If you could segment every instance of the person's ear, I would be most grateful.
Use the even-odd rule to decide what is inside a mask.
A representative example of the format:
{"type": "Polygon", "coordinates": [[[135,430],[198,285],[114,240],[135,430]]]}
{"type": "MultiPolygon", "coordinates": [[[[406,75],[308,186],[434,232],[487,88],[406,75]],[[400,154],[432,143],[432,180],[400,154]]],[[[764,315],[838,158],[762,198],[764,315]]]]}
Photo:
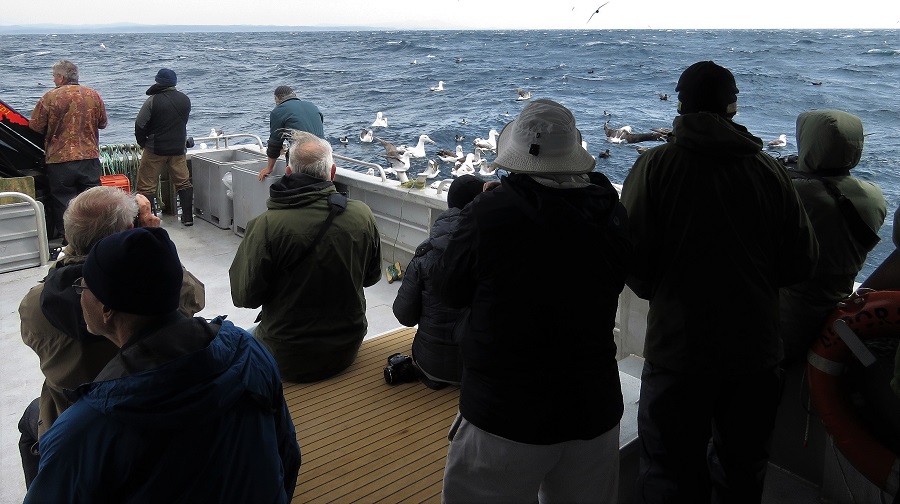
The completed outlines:
{"type": "Polygon", "coordinates": [[[336,164],[333,164],[331,168],[331,173],[330,180],[333,181],[335,177],[336,173],[336,164]]]}

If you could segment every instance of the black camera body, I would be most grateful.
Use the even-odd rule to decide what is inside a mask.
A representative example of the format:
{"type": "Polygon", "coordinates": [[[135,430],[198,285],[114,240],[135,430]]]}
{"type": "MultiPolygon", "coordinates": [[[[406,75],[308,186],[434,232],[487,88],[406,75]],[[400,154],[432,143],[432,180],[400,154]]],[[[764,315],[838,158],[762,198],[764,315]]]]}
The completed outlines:
{"type": "Polygon", "coordinates": [[[410,356],[398,353],[396,353],[387,358],[388,364],[384,369],[384,378],[386,383],[392,385],[413,382],[418,380],[419,372],[410,356]]]}

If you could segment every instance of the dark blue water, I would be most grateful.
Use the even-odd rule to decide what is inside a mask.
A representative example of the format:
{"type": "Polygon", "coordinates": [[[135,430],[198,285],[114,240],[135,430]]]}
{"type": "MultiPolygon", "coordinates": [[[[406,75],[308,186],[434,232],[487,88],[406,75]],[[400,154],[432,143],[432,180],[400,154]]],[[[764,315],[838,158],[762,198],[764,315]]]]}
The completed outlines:
{"type": "MultiPolygon", "coordinates": [[[[423,132],[438,143],[426,147],[431,154],[438,148],[454,149],[456,134],[466,137],[461,143],[468,153],[473,139],[502,128],[526,103],[515,100],[517,87],[563,103],[574,112],[592,155],[609,148],[612,156],[599,160],[596,168],[620,184],[637,157],[634,145],[607,143],[602,127],[607,119],[613,128],[630,125],[635,133],[670,126],[677,109],[673,88],[682,70],[696,61],[710,59],[734,71],[739,88],[737,121],[765,141],[786,133],[789,145],[773,154],[796,154],[795,120],[800,111],[836,107],[860,116],[868,135],[856,176],[879,183],[886,195],[891,215],[900,201],[900,114],[900,31],[735,30],[717,31],[618,30],[614,31],[502,31],[310,32],[36,35],[0,35],[0,98],[26,115],[51,84],[51,63],[64,57],[79,65],[82,83],[99,90],[107,105],[111,125],[101,132],[101,143],[133,143],[133,121],[158,68],[169,67],[178,73],[178,87],[194,101],[188,135],[205,137],[212,127],[228,133],[255,133],[266,139],[274,87],[290,84],[301,98],[315,102],[325,115],[325,130],[337,153],[385,166],[381,145],[359,143],[358,134],[382,110],[390,125],[376,134],[396,144],[414,144],[423,132]],[[429,91],[443,79],[443,92],[429,91]],[[659,100],[658,93],[671,93],[670,101],[659,100]],[[342,135],[352,139],[346,146],[337,141],[342,135]]],[[[892,248],[890,219],[881,230],[882,239],[859,276],[864,279],[892,248]]],[[[426,160],[413,160],[410,174],[426,169],[426,160]]]]}

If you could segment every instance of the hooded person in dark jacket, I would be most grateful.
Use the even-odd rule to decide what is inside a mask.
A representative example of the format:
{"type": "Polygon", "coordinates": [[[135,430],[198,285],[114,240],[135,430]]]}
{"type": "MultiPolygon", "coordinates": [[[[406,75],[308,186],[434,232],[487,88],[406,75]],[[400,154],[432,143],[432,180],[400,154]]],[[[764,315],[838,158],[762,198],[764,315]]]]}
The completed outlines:
{"type": "Polygon", "coordinates": [[[453,425],[443,484],[444,502],[536,502],[539,495],[548,502],[616,502],[618,490],[619,426],[623,405],[613,332],[619,294],[623,288],[631,250],[626,215],[614,187],[604,175],[592,171],[596,163],[581,145],[582,138],[571,111],[550,99],[532,100],[498,137],[495,167],[512,173],[501,178],[500,184],[464,208],[435,271],[435,283],[442,302],[454,307],[472,306],[462,340],[463,370],[458,415],[453,425]]]}
{"type": "Polygon", "coordinates": [[[155,214],[158,207],[156,197],[160,173],[167,168],[178,195],[182,210],[181,221],[184,226],[193,225],[193,189],[186,159],[187,124],[191,110],[191,102],[188,96],[176,89],[177,79],[175,72],[167,68],[161,68],[155,78],[155,82],[146,92],[148,96],[135,119],[135,135],[138,145],[143,148],[137,175],[136,191],[145,195],[152,202],[155,214]]]}
{"type": "Polygon", "coordinates": [[[432,388],[439,388],[446,384],[459,385],[462,373],[462,358],[459,348],[460,342],[456,338],[459,334],[454,328],[463,313],[463,309],[450,307],[441,302],[433,282],[434,269],[450,238],[450,234],[457,226],[462,209],[484,191],[485,181],[473,175],[462,175],[453,181],[447,193],[448,209],[439,214],[432,226],[429,238],[419,245],[406,270],[392,307],[399,322],[409,327],[418,326],[412,345],[412,359],[423,376],[422,382],[432,388]]]}
{"type": "Polygon", "coordinates": [[[220,317],[208,323],[203,317],[189,318],[178,312],[183,270],[175,246],[163,228],[136,228],[104,237],[93,247],[85,260],[82,275],[71,287],[79,295],[87,331],[108,338],[120,350],[92,381],[75,390],[78,400],[60,416],[41,441],[42,454],[39,471],[26,496],[25,502],[246,502],[287,503],[292,497],[300,464],[300,452],[276,364],[267,350],[246,332],[220,317]],[[137,263],[144,275],[138,289],[128,275],[137,263]]]}
{"type": "Polygon", "coordinates": [[[780,393],[780,342],[778,332],[779,288],[810,278],[818,257],[818,246],[812,226],[783,165],[762,150],[762,141],[731,120],[737,112],[737,87],[732,72],[708,60],[687,67],[678,80],[678,111],[670,141],[640,155],[623,183],[622,201],[627,210],[635,250],[628,285],[649,303],[638,420],[641,451],[637,502],[709,502],[713,491],[725,502],[760,502],[768,456],[767,448],[780,393]],[[710,439],[724,474],[711,473],[707,455],[710,439]]]}

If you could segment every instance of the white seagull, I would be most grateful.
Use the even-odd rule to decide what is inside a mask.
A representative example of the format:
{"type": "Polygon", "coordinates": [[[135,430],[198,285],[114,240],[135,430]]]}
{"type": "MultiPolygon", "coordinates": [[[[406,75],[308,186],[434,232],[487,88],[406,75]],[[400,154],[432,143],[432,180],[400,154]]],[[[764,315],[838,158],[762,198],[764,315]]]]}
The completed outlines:
{"type": "Polygon", "coordinates": [[[778,139],[773,140],[769,141],[767,145],[772,148],[780,148],[786,146],[787,142],[787,138],[785,134],[781,134],[778,139]]]}
{"type": "Polygon", "coordinates": [[[387,127],[388,123],[386,118],[380,110],[376,115],[376,118],[371,125],[373,127],[387,127]]]}
{"type": "Polygon", "coordinates": [[[369,129],[363,129],[360,134],[359,138],[360,142],[367,143],[372,143],[374,134],[373,130],[369,129]]]}
{"type": "Polygon", "coordinates": [[[496,129],[491,129],[489,133],[489,137],[486,139],[481,138],[477,138],[473,140],[473,145],[484,150],[496,151],[496,139],[499,134],[496,129]]]}
{"type": "Polygon", "coordinates": [[[418,142],[416,146],[411,148],[405,145],[402,145],[398,148],[408,153],[415,158],[423,158],[426,156],[425,147],[425,143],[435,143],[427,134],[423,134],[419,136],[418,142]]]}
{"type": "Polygon", "coordinates": [[[443,91],[444,89],[444,81],[439,81],[437,86],[434,86],[429,89],[432,91],[443,91]]]}

